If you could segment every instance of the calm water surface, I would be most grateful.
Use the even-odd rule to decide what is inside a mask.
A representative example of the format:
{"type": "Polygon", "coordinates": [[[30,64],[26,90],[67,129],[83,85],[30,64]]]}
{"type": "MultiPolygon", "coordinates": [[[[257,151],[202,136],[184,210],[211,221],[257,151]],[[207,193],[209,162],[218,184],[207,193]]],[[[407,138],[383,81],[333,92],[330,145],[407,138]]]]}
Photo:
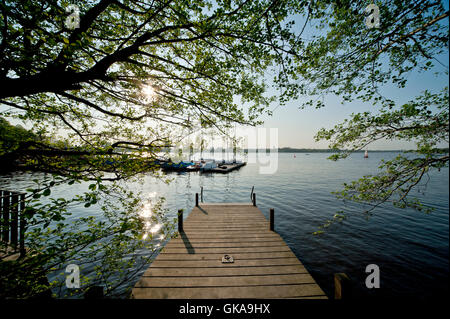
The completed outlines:
{"type": "MultiPolygon", "coordinates": [[[[189,212],[194,205],[194,197],[203,185],[205,202],[250,202],[251,187],[255,186],[258,206],[267,218],[270,207],[275,209],[275,228],[329,297],[333,297],[333,273],[344,272],[355,282],[355,295],[360,298],[378,296],[386,297],[403,296],[412,296],[424,298],[443,293],[448,294],[449,263],[449,173],[447,168],[431,175],[425,193],[418,195],[424,203],[436,209],[429,214],[408,209],[397,209],[388,204],[377,209],[368,220],[363,212],[369,207],[337,201],[331,192],[341,188],[342,183],[376,172],[380,160],[394,157],[396,153],[370,153],[369,159],[364,159],[360,152],[345,160],[334,162],[326,159],[330,154],[322,153],[299,154],[279,153],[277,173],[270,175],[259,174],[259,164],[250,164],[229,174],[172,173],[168,175],[174,180],[168,185],[150,176],[145,176],[142,183],[134,183],[131,187],[153,197],[166,197],[165,207],[170,211],[169,217],[175,217],[177,210],[182,208],[189,212]],[[380,289],[368,289],[365,285],[365,267],[370,264],[376,264],[381,269],[380,289]],[[348,218],[342,224],[335,224],[326,230],[325,234],[318,236],[311,235],[339,210],[346,210],[348,218]]],[[[18,191],[26,189],[33,178],[28,174],[17,174],[0,177],[0,187],[18,191]]],[[[60,187],[51,194],[55,196],[68,196],[83,189],[86,185],[60,187]]],[[[87,209],[81,206],[74,209],[72,218],[85,214],[87,209]]],[[[90,213],[96,212],[91,208],[90,213]]],[[[135,281],[128,284],[133,286],[135,281]]]]}

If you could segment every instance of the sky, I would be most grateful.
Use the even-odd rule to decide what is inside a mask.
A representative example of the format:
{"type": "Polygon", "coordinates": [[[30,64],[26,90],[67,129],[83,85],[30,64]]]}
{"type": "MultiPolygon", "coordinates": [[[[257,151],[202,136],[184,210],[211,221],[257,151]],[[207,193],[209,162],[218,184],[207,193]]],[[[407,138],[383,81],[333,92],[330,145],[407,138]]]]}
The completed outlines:
{"type": "MultiPolygon", "coordinates": [[[[329,129],[342,122],[352,114],[367,111],[375,111],[374,106],[361,102],[353,102],[342,105],[339,96],[329,95],[325,97],[325,107],[318,109],[311,108],[305,109],[299,109],[300,100],[290,102],[283,106],[277,107],[275,104],[273,115],[262,118],[265,123],[262,127],[271,128],[278,128],[279,143],[279,147],[306,148],[327,148],[328,145],[326,141],[315,142],[314,136],[321,128],[325,128],[329,129]]],[[[440,91],[443,87],[448,86],[448,78],[444,76],[437,78],[430,71],[426,74],[412,74],[406,88],[402,89],[394,87],[388,87],[385,91],[397,101],[403,103],[411,100],[421,92],[426,89],[436,91],[440,91]]],[[[397,150],[414,149],[414,142],[395,141],[381,141],[371,144],[369,149],[382,150],[397,150]]],[[[440,60],[448,63],[448,54],[440,60]]],[[[448,145],[439,147],[448,147],[448,145]]]]}
{"type": "MultiPolygon", "coordinates": [[[[343,106],[339,97],[332,95],[325,96],[325,107],[318,109],[311,108],[302,110],[297,107],[301,104],[301,99],[296,101],[292,101],[283,106],[278,107],[274,105],[275,110],[272,117],[266,116],[262,119],[265,123],[262,127],[271,128],[278,128],[279,147],[306,148],[320,149],[329,147],[326,141],[315,142],[314,135],[322,128],[327,128],[329,129],[342,122],[352,114],[367,111],[375,111],[373,106],[367,103],[357,102],[347,103],[343,106]]],[[[444,67],[436,63],[438,65],[430,71],[421,74],[415,73],[411,73],[408,78],[408,83],[405,89],[400,89],[395,86],[388,86],[384,87],[384,93],[389,97],[400,103],[404,103],[413,99],[426,89],[436,92],[449,85],[448,75],[442,75],[437,78],[434,74],[435,71],[445,71],[444,67]]],[[[368,149],[381,150],[406,150],[415,148],[414,142],[396,141],[391,141],[381,140],[370,145],[368,149]]],[[[445,54],[437,58],[446,66],[448,72],[449,60],[448,50],[445,54]]],[[[449,5],[449,0],[444,2],[444,6],[448,11],[449,5]]],[[[448,147],[448,144],[443,144],[438,147],[448,147]]],[[[444,23],[448,24],[448,18],[444,23]]]]}

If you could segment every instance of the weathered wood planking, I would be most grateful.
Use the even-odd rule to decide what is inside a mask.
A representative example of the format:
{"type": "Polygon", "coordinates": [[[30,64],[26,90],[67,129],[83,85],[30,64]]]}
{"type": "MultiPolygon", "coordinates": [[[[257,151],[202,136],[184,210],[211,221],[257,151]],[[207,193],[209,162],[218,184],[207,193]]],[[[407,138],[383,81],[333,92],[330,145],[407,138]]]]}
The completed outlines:
{"type": "Polygon", "coordinates": [[[250,204],[202,204],[198,207],[195,207],[183,223],[183,232],[176,238],[169,241],[163,250],[137,283],[132,291],[132,298],[140,299],[153,298],[201,299],[230,298],[308,298],[327,299],[326,295],[286,244],[278,234],[269,230],[269,223],[258,208],[250,204]],[[222,263],[223,254],[233,255],[234,263],[222,263]]]}

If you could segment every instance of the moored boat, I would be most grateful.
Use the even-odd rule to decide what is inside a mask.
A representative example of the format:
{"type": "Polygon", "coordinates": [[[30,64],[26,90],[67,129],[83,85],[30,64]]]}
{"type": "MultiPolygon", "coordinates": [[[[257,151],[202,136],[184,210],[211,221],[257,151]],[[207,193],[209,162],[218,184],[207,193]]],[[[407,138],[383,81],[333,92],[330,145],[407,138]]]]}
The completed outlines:
{"type": "Polygon", "coordinates": [[[177,163],[175,163],[171,161],[168,161],[161,164],[161,168],[165,170],[171,170],[182,171],[188,169],[186,168],[195,164],[192,162],[186,162],[182,161],[177,163]]]}
{"type": "Polygon", "coordinates": [[[207,172],[212,170],[216,168],[217,168],[217,164],[215,160],[207,160],[206,159],[200,168],[200,171],[203,172],[207,172]]]}

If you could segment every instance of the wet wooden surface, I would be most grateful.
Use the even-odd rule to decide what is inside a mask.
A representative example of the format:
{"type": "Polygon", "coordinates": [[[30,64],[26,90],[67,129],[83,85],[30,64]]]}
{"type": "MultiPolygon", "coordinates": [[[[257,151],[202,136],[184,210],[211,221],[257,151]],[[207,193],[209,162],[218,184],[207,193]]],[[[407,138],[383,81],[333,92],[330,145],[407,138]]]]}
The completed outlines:
{"type": "Polygon", "coordinates": [[[152,298],[207,299],[224,298],[315,298],[322,299],[327,298],[325,294],[291,250],[277,233],[269,230],[269,223],[258,208],[250,204],[202,204],[194,209],[184,221],[183,230],[177,237],[169,241],[163,250],[137,283],[132,292],[132,298],[140,299],[152,298]],[[225,254],[232,255],[234,263],[222,263],[222,258],[225,254]]]}

